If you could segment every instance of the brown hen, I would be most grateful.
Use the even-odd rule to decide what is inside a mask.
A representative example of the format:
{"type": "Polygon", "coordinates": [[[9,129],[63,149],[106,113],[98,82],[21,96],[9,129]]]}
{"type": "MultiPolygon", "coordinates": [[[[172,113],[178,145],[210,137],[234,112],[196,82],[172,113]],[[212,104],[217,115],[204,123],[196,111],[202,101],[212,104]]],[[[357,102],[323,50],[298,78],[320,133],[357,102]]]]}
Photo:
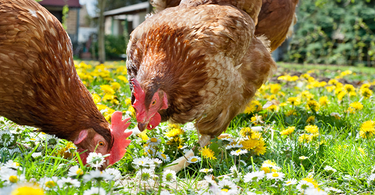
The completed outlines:
{"type": "Polygon", "coordinates": [[[74,67],[71,42],[67,34],[58,20],[45,9],[33,0],[0,0],[0,114],[19,124],[39,127],[41,131],[72,141],[78,146],[80,152],[88,150],[80,156],[85,162],[88,152],[93,152],[97,146],[96,152],[104,154],[111,154],[106,165],[111,164],[122,158],[130,141],[125,139],[130,134],[123,131],[127,128],[126,121],[121,121],[122,113],[115,113],[112,121],[114,130],[112,133],[109,124],[98,110],[89,92],[85,87],[78,76],[74,67]]]}
{"type": "MultiPolygon", "coordinates": [[[[261,0],[241,0],[237,1],[225,0],[192,0],[181,2],[179,6],[168,8],[150,17],[132,32],[127,52],[128,56],[127,63],[129,78],[132,82],[132,102],[137,114],[138,127],[141,131],[146,128],[153,129],[162,121],[170,121],[174,123],[184,123],[195,120],[197,129],[201,135],[198,143],[202,146],[206,145],[210,139],[216,137],[226,130],[231,120],[242,111],[258,89],[276,70],[276,64],[272,59],[269,51],[262,41],[254,35],[256,18],[260,10],[261,0]]],[[[178,166],[170,169],[178,170],[182,167],[178,166]]],[[[184,160],[177,163],[184,164],[184,160]]]]}

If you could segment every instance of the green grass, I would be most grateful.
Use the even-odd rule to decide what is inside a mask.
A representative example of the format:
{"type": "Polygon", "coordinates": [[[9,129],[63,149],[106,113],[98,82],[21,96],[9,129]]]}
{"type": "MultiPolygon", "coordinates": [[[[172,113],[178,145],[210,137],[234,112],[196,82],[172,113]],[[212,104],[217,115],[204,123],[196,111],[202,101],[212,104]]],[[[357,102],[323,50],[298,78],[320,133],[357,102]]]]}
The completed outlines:
{"type": "MultiPolygon", "coordinates": [[[[318,192],[305,191],[297,188],[304,178],[308,184],[316,183],[315,190],[319,189],[329,194],[373,194],[374,188],[375,158],[374,137],[362,138],[359,133],[364,122],[374,120],[374,98],[362,98],[360,88],[365,83],[372,83],[375,69],[352,67],[279,64],[277,76],[264,86],[253,100],[259,101],[263,107],[274,96],[277,111],[262,109],[241,114],[234,118],[225,133],[232,135],[233,140],[255,139],[258,144],[260,137],[242,137],[239,132],[245,127],[257,128],[262,125],[261,136],[266,145],[266,153],[257,155],[252,148],[245,154],[236,157],[230,153],[240,148],[226,149],[228,142],[224,140],[214,139],[209,147],[214,153],[214,159],[208,159],[195,148],[195,155],[202,159],[196,163],[192,164],[177,174],[177,181],[166,182],[163,178],[164,168],[170,163],[166,162],[156,166],[149,181],[143,181],[147,176],[140,178],[136,174],[145,174],[148,169],[135,166],[134,161],[142,157],[158,158],[155,152],[160,152],[168,156],[171,162],[182,155],[185,149],[191,149],[197,146],[198,136],[191,124],[171,127],[167,122],[162,124],[157,128],[139,136],[133,135],[129,138],[133,141],[128,147],[124,158],[111,167],[121,172],[121,178],[100,180],[94,178],[89,180],[83,178],[95,169],[80,164],[75,156],[75,149],[69,148],[69,142],[59,139],[55,145],[50,141],[50,136],[34,132],[34,128],[19,126],[4,118],[0,119],[0,140],[0,163],[0,195],[22,188],[8,181],[6,163],[10,160],[19,163],[17,175],[19,184],[38,184],[46,194],[84,194],[94,187],[101,187],[109,194],[158,194],[162,192],[176,194],[200,194],[215,188],[225,194],[225,187],[219,185],[226,181],[231,183],[225,186],[237,191],[233,194],[263,193],[274,194],[314,194],[318,192]],[[317,81],[327,81],[338,76],[337,81],[352,84],[355,88],[356,96],[345,95],[340,102],[335,91],[328,91],[327,86],[307,88],[309,84],[313,85],[314,81],[302,77],[306,72],[317,81]],[[246,182],[245,175],[266,169],[262,165],[267,159],[276,164],[273,167],[278,175],[285,174],[283,178],[279,180],[264,178],[258,181],[254,180],[246,182]],[[302,96],[300,105],[293,106],[288,102],[288,98],[301,96],[306,90],[314,96],[308,99],[317,101],[325,95],[331,103],[315,111],[307,107],[308,100],[302,96]],[[304,128],[309,125],[316,125],[320,132],[308,142],[299,141],[301,134],[309,134],[304,128]],[[84,174],[79,176],[68,176],[69,169],[73,166],[81,168],[84,174]],[[76,179],[80,187],[58,184],[65,178],[76,179]],[[276,78],[282,75],[299,75],[298,81],[283,81],[276,78]],[[352,102],[360,102],[364,107],[352,113],[348,110],[352,102]],[[45,177],[49,178],[56,177],[54,186],[46,187],[43,182],[45,177]],[[174,128],[185,130],[172,138],[165,135],[174,128]],[[296,130],[286,137],[280,133],[292,125],[296,130]],[[250,121],[253,116],[261,116],[263,122],[259,124],[250,121]],[[289,186],[285,185],[289,179],[296,179],[297,183],[289,186]],[[161,142],[154,145],[150,144],[150,138],[156,138],[161,142]],[[211,173],[199,172],[205,168],[212,169],[211,173]],[[352,70],[349,74],[340,76],[345,70],[352,70]],[[271,93],[276,87],[280,87],[279,93],[271,93]],[[308,117],[316,117],[312,122],[307,122],[308,117]],[[338,113],[341,117],[335,118],[331,113],[338,113]],[[15,137],[11,143],[6,135],[15,137]],[[327,171],[328,165],[335,171],[327,171]],[[335,188],[337,192],[332,191],[328,188],[335,188]],[[204,177],[212,173],[213,177],[204,177]],[[152,177],[153,173],[160,177],[152,177]],[[295,115],[289,113],[294,110],[295,115]],[[303,161],[302,156],[307,157],[303,161]]],[[[89,62],[85,65],[76,61],[78,73],[92,94],[98,97],[95,101],[103,115],[109,120],[113,111],[119,110],[132,117],[130,129],[137,127],[134,112],[129,103],[130,92],[127,81],[120,76],[126,76],[125,62],[113,62],[100,66],[94,66],[97,62],[89,62]],[[104,90],[103,85],[116,86],[115,81],[121,86],[112,93],[104,90]]],[[[371,135],[375,132],[374,125],[367,134],[371,135]]]]}

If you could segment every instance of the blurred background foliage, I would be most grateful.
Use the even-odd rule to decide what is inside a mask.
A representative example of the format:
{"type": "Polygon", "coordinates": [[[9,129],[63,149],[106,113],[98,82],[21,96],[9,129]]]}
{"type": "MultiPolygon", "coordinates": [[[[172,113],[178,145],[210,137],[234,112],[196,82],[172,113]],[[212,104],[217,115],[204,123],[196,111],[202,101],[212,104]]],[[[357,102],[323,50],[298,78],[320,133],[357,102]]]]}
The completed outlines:
{"type": "Polygon", "coordinates": [[[295,32],[290,43],[290,49],[287,55],[287,61],[291,62],[300,63],[329,64],[365,66],[375,66],[375,0],[319,0],[307,1],[301,0],[297,9],[298,24],[295,27],[295,32]]]}

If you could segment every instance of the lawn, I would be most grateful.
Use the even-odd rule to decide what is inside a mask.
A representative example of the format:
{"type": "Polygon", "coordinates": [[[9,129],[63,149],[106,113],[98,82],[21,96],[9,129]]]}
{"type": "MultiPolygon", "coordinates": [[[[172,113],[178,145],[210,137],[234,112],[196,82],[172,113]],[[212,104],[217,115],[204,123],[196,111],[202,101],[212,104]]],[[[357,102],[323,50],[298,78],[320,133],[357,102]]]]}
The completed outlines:
{"type": "MultiPolygon", "coordinates": [[[[183,125],[164,123],[152,131],[146,131],[130,136],[131,142],[123,159],[109,168],[102,172],[93,167],[83,166],[77,159],[76,147],[71,143],[52,136],[37,132],[35,128],[20,126],[0,116],[0,194],[34,195],[47,194],[183,194],[373,194],[375,181],[374,137],[375,131],[373,90],[375,69],[333,66],[310,66],[279,64],[278,72],[270,81],[261,87],[244,112],[233,119],[227,131],[220,137],[212,140],[210,145],[202,149],[195,147],[195,156],[189,159],[190,165],[179,173],[163,170],[168,164],[196,145],[198,138],[193,122],[183,125]]],[[[78,74],[91,93],[98,108],[109,122],[114,111],[122,111],[124,117],[131,117],[132,124],[128,129],[136,131],[136,122],[130,100],[130,92],[126,72],[125,62],[111,62],[100,66],[95,62],[77,62],[76,66],[78,74]]],[[[91,164],[101,164],[102,157],[93,158],[91,164]]]]}

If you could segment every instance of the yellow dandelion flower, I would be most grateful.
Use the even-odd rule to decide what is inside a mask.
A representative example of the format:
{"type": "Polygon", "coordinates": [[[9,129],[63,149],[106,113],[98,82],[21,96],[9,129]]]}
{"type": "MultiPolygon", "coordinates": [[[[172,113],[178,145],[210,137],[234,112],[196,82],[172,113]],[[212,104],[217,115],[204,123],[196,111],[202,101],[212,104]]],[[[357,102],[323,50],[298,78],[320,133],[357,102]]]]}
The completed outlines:
{"type": "Polygon", "coordinates": [[[328,92],[332,92],[336,87],[337,86],[326,86],[328,87],[324,87],[326,88],[328,92]]]}
{"type": "Polygon", "coordinates": [[[328,84],[335,85],[338,83],[339,83],[339,81],[335,79],[330,79],[332,80],[329,80],[328,84]]]}
{"type": "Polygon", "coordinates": [[[279,84],[271,84],[270,87],[270,92],[273,94],[277,94],[281,89],[281,85],[279,84]]]}
{"type": "Polygon", "coordinates": [[[115,94],[115,92],[111,86],[109,85],[100,85],[101,90],[106,94],[115,94]]]}
{"type": "Polygon", "coordinates": [[[100,111],[104,110],[108,108],[106,105],[98,104],[96,105],[99,111],[100,111]]]}
{"type": "Polygon", "coordinates": [[[351,70],[347,70],[345,71],[340,73],[340,76],[345,76],[353,73],[352,72],[351,70]]]}
{"type": "Polygon", "coordinates": [[[240,135],[244,137],[250,137],[251,139],[251,137],[254,132],[250,127],[245,127],[240,130],[240,135]]]}
{"type": "Polygon", "coordinates": [[[259,143],[255,149],[253,149],[253,151],[255,154],[259,156],[260,155],[264,155],[266,151],[266,148],[265,143],[263,139],[260,139],[258,143],[259,143]]]}
{"type": "Polygon", "coordinates": [[[128,83],[128,80],[125,76],[121,75],[117,77],[117,78],[125,83],[128,83]]]}
{"type": "Polygon", "coordinates": [[[341,101],[342,101],[342,100],[347,93],[346,91],[341,91],[337,96],[338,100],[341,101]]]}
{"type": "Polygon", "coordinates": [[[149,137],[147,135],[147,130],[146,130],[142,132],[137,135],[139,137],[144,141],[150,140],[149,139],[149,137]]]}
{"type": "Polygon", "coordinates": [[[166,136],[169,137],[174,137],[184,133],[184,131],[180,128],[174,128],[172,129],[166,133],[166,136]]]}
{"type": "Polygon", "coordinates": [[[319,134],[319,128],[315,125],[307,125],[309,126],[305,126],[305,130],[310,133],[313,134],[319,134]]]}
{"type": "Polygon", "coordinates": [[[290,110],[284,115],[288,116],[292,116],[291,115],[297,116],[297,114],[296,110],[292,109],[294,110],[290,110]]]}
{"type": "Polygon", "coordinates": [[[37,186],[31,185],[26,184],[26,185],[19,186],[14,189],[11,193],[11,195],[44,195],[44,193],[43,189],[37,186]]]}
{"type": "Polygon", "coordinates": [[[314,185],[314,188],[318,188],[319,186],[317,180],[316,182],[313,178],[307,177],[309,178],[303,178],[302,180],[306,181],[314,185]]]}
{"type": "Polygon", "coordinates": [[[281,130],[281,135],[289,135],[291,134],[295,131],[295,127],[293,126],[291,126],[286,129],[282,131],[281,130]]]}
{"type": "Polygon", "coordinates": [[[129,106],[127,111],[130,112],[133,117],[135,117],[135,110],[133,106],[129,106]]]}
{"type": "Polygon", "coordinates": [[[362,103],[358,102],[354,102],[349,105],[349,106],[356,110],[362,110],[363,108],[363,107],[362,103]]]}
{"type": "Polygon", "coordinates": [[[208,158],[212,160],[216,159],[217,158],[213,155],[215,154],[214,151],[213,151],[209,148],[206,146],[200,150],[201,154],[204,158],[208,158]]]}
{"type": "Polygon", "coordinates": [[[298,141],[302,143],[308,143],[312,141],[313,136],[306,134],[301,134],[303,135],[299,136],[298,141]]]}
{"type": "Polygon", "coordinates": [[[307,102],[307,104],[308,108],[315,112],[319,111],[320,107],[319,103],[315,100],[311,100],[307,102]]]}
{"type": "Polygon", "coordinates": [[[99,103],[101,101],[101,97],[97,94],[92,94],[92,98],[93,98],[95,104],[99,103]]]}
{"type": "Polygon", "coordinates": [[[323,96],[319,98],[319,104],[322,106],[326,106],[331,103],[329,102],[331,101],[329,101],[327,96],[323,96]]]}
{"type": "Polygon", "coordinates": [[[279,106],[279,107],[283,107],[287,106],[287,103],[283,102],[284,103],[280,103],[279,106]]]}
{"type": "Polygon", "coordinates": [[[355,87],[353,85],[349,84],[345,84],[344,87],[344,88],[348,94],[349,93],[355,91],[355,87]]]}
{"type": "Polygon", "coordinates": [[[270,105],[272,106],[267,107],[267,111],[268,110],[272,112],[277,112],[279,109],[280,108],[276,105],[270,105]]]}
{"type": "Polygon", "coordinates": [[[183,139],[179,137],[173,137],[172,139],[167,142],[167,145],[177,145],[178,146],[182,144],[183,143],[183,139]]]}
{"type": "Polygon", "coordinates": [[[126,98],[125,101],[125,105],[130,105],[131,103],[131,99],[130,98],[126,98]]]}
{"type": "Polygon", "coordinates": [[[254,100],[250,102],[247,106],[244,112],[246,114],[250,114],[256,112],[258,112],[262,110],[262,106],[260,102],[256,100],[254,100]]]}
{"type": "Polygon", "coordinates": [[[111,86],[115,92],[116,91],[119,90],[121,87],[120,83],[116,82],[112,82],[111,85],[111,86]]]}
{"type": "Polygon", "coordinates": [[[370,120],[371,121],[367,121],[363,122],[360,128],[359,135],[363,138],[372,138],[374,136],[375,132],[375,122],[370,120]]]}
{"type": "Polygon", "coordinates": [[[361,96],[365,98],[366,99],[367,99],[372,96],[373,92],[373,91],[368,88],[364,88],[360,90],[361,96]]]}
{"type": "Polygon", "coordinates": [[[309,119],[306,120],[306,123],[311,124],[315,122],[315,116],[311,116],[307,118],[309,119]]]}
{"type": "Polygon", "coordinates": [[[300,103],[300,101],[298,97],[290,97],[287,99],[288,103],[289,103],[294,106],[298,106],[300,103]]]}
{"type": "Polygon", "coordinates": [[[239,143],[242,144],[243,147],[241,148],[244,149],[250,150],[255,148],[259,145],[259,141],[254,139],[246,139],[248,140],[244,140],[239,143]]]}
{"type": "Polygon", "coordinates": [[[277,100],[278,99],[275,94],[270,95],[268,98],[267,96],[267,100],[271,101],[272,100],[277,100]]]}

